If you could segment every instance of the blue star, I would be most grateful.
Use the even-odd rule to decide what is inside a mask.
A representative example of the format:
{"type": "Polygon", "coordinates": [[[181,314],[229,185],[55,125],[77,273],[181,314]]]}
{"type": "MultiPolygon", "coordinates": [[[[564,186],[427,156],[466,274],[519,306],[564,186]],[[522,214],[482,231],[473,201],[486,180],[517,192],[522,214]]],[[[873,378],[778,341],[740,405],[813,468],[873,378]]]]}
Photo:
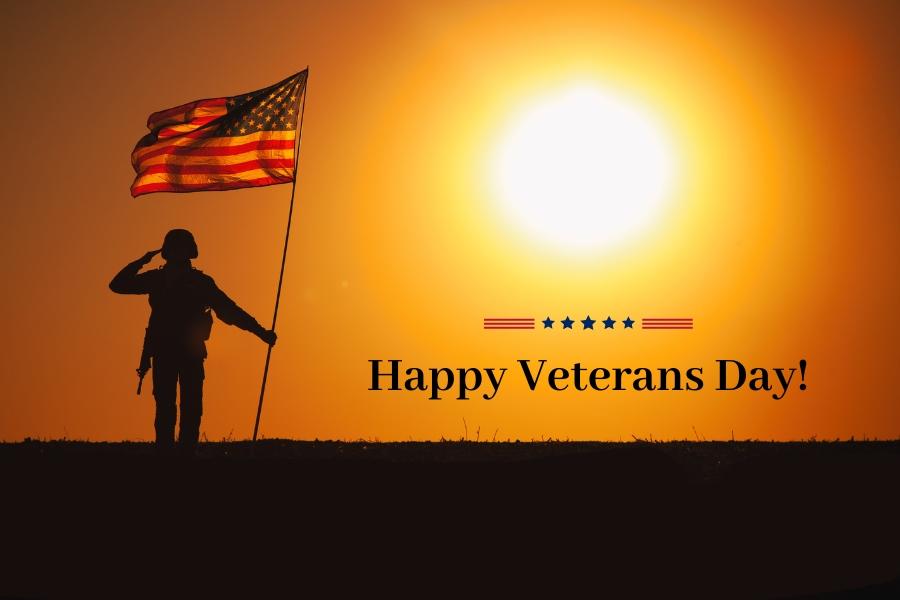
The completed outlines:
{"type": "Polygon", "coordinates": [[[572,329],[572,324],[573,326],[574,321],[569,318],[569,316],[568,316],[563,320],[561,321],[563,325],[563,329],[572,329]]]}
{"type": "Polygon", "coordinates": [[[548,316],[543,322],[544,328],[551,328],[553,327],[554,321],[548,316]]]}
{"type": "Polygon", "coordinates": [[[586,319],[581,320],[584,329],[593,329],[594,324],[596,320],[591,319],[589,315],[585,318],[586,319]]]}
{"type": "Polygon", "coordinates": [[[606,320],[602,321],[605,327],[603,328],[608,329],[613,329],[614,327],[615,320],[611,319],[611,316],[608,316],[606,320]]]}
{"type": "Polygon", "coordinates": [[[629,315],[624,321],[623,319],[623,324],[625,328],[633,328],[634,320],[630,319],[629,315]]]}

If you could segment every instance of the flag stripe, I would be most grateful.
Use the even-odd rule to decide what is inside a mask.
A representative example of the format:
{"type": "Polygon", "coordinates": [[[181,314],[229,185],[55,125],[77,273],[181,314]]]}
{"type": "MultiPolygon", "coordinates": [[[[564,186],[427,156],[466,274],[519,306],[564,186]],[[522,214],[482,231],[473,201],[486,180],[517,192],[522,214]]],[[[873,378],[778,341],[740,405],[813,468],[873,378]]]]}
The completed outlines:
{"type": "Polygon", "coordinates": [[[234,164],[257,158],[273,159],[286,158],[293,158],[293,147],[281,149],[251,149],[245,152],[237,153],[230,153],[226,155],[198,155],[194,156],[176,155],[163,155],[151,158],[141,162],[139,166],[141,172],[152,166],[170,164],[174,165],[189,164],[234,164]]]}
{"type": "Polygon", "coordinates": [[[227,147],[215,147],[209,148],[205,147],[195,148],[190,151],[185,151],[160,153],[140,160],[135,166],[136,171],[151,165],[170,162],[176,164],[180,162],[193,161],[201,162],[208,161],[223,161],[240,162],[241,155],[257,153],[264,157],[275,158],[293,156],[294,140],[266,140],[261,142],[253,142],[227,147]]]}
{"type": "Polygon", "coordinates": [[[148,127],[152,129],[152,125],[166,119],[170,119],[199,108],[210,107],[224,106],[228,97],[213,98],[194,101],[153,113],[147,119],[148,127]]]}
{"type": "MultiPolygon", "coordinates": [[[[294,161],[292,156],[284,158],[263,158],[230,164],[224,164],[220,162],[201,164],[195,161],[182,164],[166,164],[154,165],[142,171],[142,177],[148,175],[159,173],[184,174],[233,174],[260,168],[264,169],[279,168],[293,168],[294,161]]],[[[249,153],[245,156],[259,157],[264,153],[249,153]]]]}
{"type": "Polygon", "coordinates": [[[238,179],[257,179],[271,176],[276,177],[292,177],[293,171],[292,166],[266,169],[251,169],[236,173],[179,174],[167,173],[157,173],[139,176],[135,181],[136,187],[150,183],[169,183],[177,185],[201,185],[211,182],[226,182],[238,179]]]}
{"type": "Polygon", "coordinates": [[[151,131],[163,125],[171,123],[184,123],[196,116],[203,116],[213,111],[217,111],[220,114],[226,114],[224,109],[227,98],[223,97],[196,101],[154,113],[149,116],[147,122],[147,126],[151,131]]]}
{"type": "Polygon", "coordinates": [[[159,139],[163,139],[185,133],[192,132],[209,123],[217,119],[226,112],[223,110],[219,115],[194,118],[190,122],[174,125],[167,126],[160,129],[157,134],[159,139]]]}
{"type": "Polygon", "coordinates": [[[198,184],[194,185],[188,184],[155,183],[132,187],[132,196],[136,197],[140,195],[157,192],[166,192],[181,193],[201,191],[221,191],[252,187],[259,187],[278,184],[290,183],[293,179],[292,177],[265,177],[256,179],[241,179],[229,182],[211,182],[207,184],[198,184]]]}
{"type": "Polygon", "coordinates": [[[159,134],[167,128],[161,129],[157,131],[157,140],[164,142],[174,139],[180,139],[191,140],[199,138],[209,138],[211,132],[215,131],[215,127],[206,130],[203,126],[198,128],[192,128],[185,132],[176,136],[172,135],[161,135],[159,134]]]}
{"type": "Polygon", "coordinates": [[[132,154],[133,163],[144,159],[149,155],[156,155],[168,153],[189,155],[194,154],[206,155],[235,153],[231,148],[239,147],[243,144],[248,144],[260,142],[291,142],[282,144],[273,144],[262,146],[267,148],[284,147],[292,147],[295,136],[295,131],[263,131],[245,135],[230,137],[214,137],[198,142],[192,138],[178,138],[178,140],[165,140],[157,144],[140,148],[132,154]],[[223,150],[213,150],[218,148],[223,148],[223,150]]]}

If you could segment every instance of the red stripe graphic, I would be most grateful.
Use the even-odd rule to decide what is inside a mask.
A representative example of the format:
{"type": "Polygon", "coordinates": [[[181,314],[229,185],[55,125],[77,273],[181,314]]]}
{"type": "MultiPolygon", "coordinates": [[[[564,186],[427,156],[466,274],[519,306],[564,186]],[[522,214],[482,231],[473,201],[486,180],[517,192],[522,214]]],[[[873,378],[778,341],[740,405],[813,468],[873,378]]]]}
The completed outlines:
{"type": "Polygon", "coordinates": [[[534,329],[534,318],[509,318],[485,317],[483,325],[484,329],[534,329]]]}
{"type": "Polygon", "coordinates": [[[693,318],[642,318],[642,329],[693,329],[693,318]]]}

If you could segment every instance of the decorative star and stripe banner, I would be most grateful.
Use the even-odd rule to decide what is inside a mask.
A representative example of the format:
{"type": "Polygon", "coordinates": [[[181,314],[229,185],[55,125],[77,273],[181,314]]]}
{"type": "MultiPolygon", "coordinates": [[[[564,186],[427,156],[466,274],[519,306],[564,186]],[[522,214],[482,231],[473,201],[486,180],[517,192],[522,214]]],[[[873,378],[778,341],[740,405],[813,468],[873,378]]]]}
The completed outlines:
{"type": "Polygon", "coordinates": [[[132,197],[155,192],[181,192],[214,191],[288,183],[294,181],[295,149],[300,102],[304,99],[308,70],[303,70],[269,87],[236,96],[199,100],[151,114],[146,122],[150,132],[137,143],[131,157],[136,176],[131,188],[132,197]]]}
{"type": "MultiPolygon", "coordinates": [[[[573,329],[576,323],[580,322],[583,330],[594,330],[597,323],[603,324],[603,329],[616,329],[616,323],[621,323],[621,329],[634,329],[635,320],[628,316],[620,321],[609,316],[604,320],[592,319],[589,315],[583,319],[572,319],[568,315],[563,319],[554,319],[549,316],[540,322],[543,324],[543,329],[555,329],[558,322],[562,329],[573,329]]],[[[693,317],[646,317],[641,319],[641,329],[652,330],[676,330],[693,329],[693,317]]],[[[504,329],[535,329],[535,317],[484,317],[483,322],[483,328],[487,330],[504,329]]]]}

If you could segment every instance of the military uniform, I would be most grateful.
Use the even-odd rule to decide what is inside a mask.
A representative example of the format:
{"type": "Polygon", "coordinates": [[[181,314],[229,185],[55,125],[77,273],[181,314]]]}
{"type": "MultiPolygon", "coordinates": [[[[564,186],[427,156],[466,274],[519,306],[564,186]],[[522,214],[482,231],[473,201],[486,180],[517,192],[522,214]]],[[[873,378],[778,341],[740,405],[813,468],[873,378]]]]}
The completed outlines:
{"type": "Polygon", "coordinates": [[[192,453],[197,443],[202,412],[203,364],[207,354],[205,342],[209,335],[212,321],[210,309],[224,322],[259,335],[266,331],[256,320],[241,308],[216,286],[213,278],[190,266],[189,260],[179,264],[168,263],[157,269],[139,273],[140,269],[151,259],[145,257],[129,264],[116,275],[110,284],[110,290],[122,294],[148,294],[151,311],[148,328],[148,340],[151,345],[153,392],[156,403],[155,427],[157,445],[163,450],[174,448],[174,432],[176,421],[176,384],[180,387],[180,410],[179,447],[186,453],[192,453]]]}

